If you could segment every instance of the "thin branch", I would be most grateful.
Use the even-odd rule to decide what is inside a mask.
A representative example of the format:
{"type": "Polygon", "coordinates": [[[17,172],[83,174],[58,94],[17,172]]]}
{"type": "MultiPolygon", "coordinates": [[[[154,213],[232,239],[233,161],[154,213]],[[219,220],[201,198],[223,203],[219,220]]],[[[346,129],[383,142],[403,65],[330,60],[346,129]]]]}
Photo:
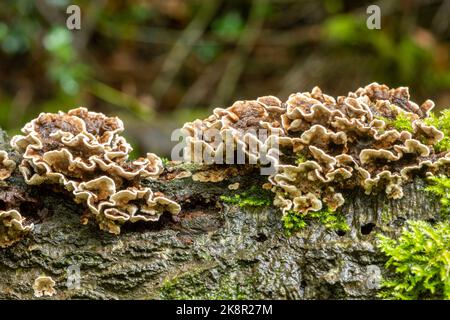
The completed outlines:
{"type": "Polygon", "coordinates": [[[450,28],[450,0],[445,0],[447,1],[443,1],[432,20],[432,28],[435,32],[439,33],[443,33],[450,28]]]}

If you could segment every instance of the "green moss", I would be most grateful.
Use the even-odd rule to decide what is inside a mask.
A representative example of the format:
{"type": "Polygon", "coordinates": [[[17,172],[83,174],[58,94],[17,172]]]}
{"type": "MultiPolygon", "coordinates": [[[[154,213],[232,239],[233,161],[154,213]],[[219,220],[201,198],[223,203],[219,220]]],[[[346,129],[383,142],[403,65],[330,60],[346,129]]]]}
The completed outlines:
{"type": "Polygon", "coordinates": [[[307,161],[307,159],[305,155],[301,153],[297,153],[296,156],[295,164],[299,164],[303,163],[307,161]]]}
{"type": "Polygon", "coordinates": [[[228,196],[222,195],[219,199],[225,203],[238,205],[240,207],[261,207],[270,206],[273,201],[273,193],[269,190],[265,190],[258,186],[253,186],[247,191],[245,191],[239,194],[235,194],[232,196],[228,196]]]}
{"type": "Polygon", "coordinates": [[[386,123],[387,127],[391,127],[394,128],[399,131],[407,131],[412,133],[413,131],[412,124],[412,120],[414,120],[405,113],[401,112],[402,113],[399,113],[395,119],[386,118],[386,117],[379,116],[375,117],[380,120],[382,120],[386,123]]]}
{"type": "Polygon", "coordinates": [[[436,152],[442,152],[450,150],[450,110],[444,110],[439,117],[432,113],[431,113],[429,117],[424,120],[425,124],[434,126],[440,130],[444,133],[444,138],[433,146],[436,152]]]}
{"type": "Polygon", "coordinates": [[[407,227],[404,228],[399,239],[395,240],[382,235],[378,235],[379,241],[378,246],[384,254],[388,256],[386,267],[393,272],[392,276],[382,281],[382,290],[378,297],[389,299],[411,300],[412,299],[450,299],[450,226],[449,222],[440,222],[434,226],[423,221],[408,221],[407,227]]]}
{"type": "Polygon", "coordinates": [[[350,228],[346,222],[344,216],[334,211],[327,207],[327,208],[321,210],[316,212],[310,212],[305,215],[292,210],[287,212],[282,219],[284,228],[287,235],[291,235],[303,229],[307,226],[309,222],[313,221],[317,221],[323,225],[327,228],[333,230],[348,231],[350,228]]]}
{"type": "Polygon", "coordinates": [[[384,224],[386,224],[390,222],[392,218],[392,215],[387,204],[384,204],[381,214],[381,219],[384,224]]]}
{"type": "Polygon", "coordinates": [[[167,167],[169,163],[169,159],[165,157],[161,157],[162,163],[164,167],[167,167]]]}
{"type": "Polygon", "coordinates": [[[441,205],[441,212],[444,216],[448,216],[450,212],[450,178],[446,176],[440,175],[442,176],[434,176],[427,179],[431,185],[427,186],[424,190],[432,194],[438,198],[441,205]]]}
{"type": "Polygon", "coordinates": [[[293,211],[289,211],[284,215],[282,219],[283,225],[286,235],[290,236],[292,234],[302,230],[303,229],[307,226],[307,221],[306,223],[305,218],[298,213],[293,211]]]}
{"type": "Polygon", "coordinates": [[[450,137],[446,136],[442,139],[442,140],[438,142],[433,146],[436,151],[439,152],[444,152],[450,150],[450,137]]]}

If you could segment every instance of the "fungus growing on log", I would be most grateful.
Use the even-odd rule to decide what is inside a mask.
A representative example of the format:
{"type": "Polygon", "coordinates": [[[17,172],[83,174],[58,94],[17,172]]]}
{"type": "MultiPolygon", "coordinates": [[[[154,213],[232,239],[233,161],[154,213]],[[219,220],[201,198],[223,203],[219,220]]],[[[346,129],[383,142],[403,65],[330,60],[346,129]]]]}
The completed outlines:
{"type": "Polygon", "coordinates": [[[291,210],[302,213],[321,210],[324,204],[334,210],[344,203],[343,191],[359,187],[363,188],[367,194],[384,191],[389,198],[397,199],[403,196],[402,186],[413,173],[425,168],[432,170],[434,160],[438,157],[434,152],[432,144],[443,138],[443,133],[432,126],[426,126],[423,122],[435,104],[428,100],[420,106],[411,101],[407,88],[390,89],[386,86],[373,83],[345,96],[334,98],[325,94],[316,86],[311,92],[291,94],[286,103],[286,113],[282,115],[282,123],[287,135],[280,138],[280,143],[290,155],[299,154],[308,161],[297,163],[283,161],[286,157],[282,157],[275,174],[268,178],[274,186],[273,190],[276,194],[275,202],[280,205],[284,212],[291,210]],[[410,120],[411,128],[406,124],[398,125],[397,120],[401,118],[410,120]]]}
{"type": "Polygon", "coordinates": [[[50,297],[57,293],[54,287],[56,283],[51,277],[45,276],[39,276],[39,277],[35,279],[33,286],[34,293],[35,297],[50,296],[50,297]]]}
{"type": "Polygon", "coordinates": [[[165,210],[176,215],[180,210],[180,206],[175,202],[141,185],[142,179],[156,179],[163,170],[161,158],[149,152],[145,158],[129,161],[128,156],[132,148],[120,134],[124,129],[122,121],[116,117],[107,117],[100,113],[89,112],[86,108],[77,108],[66,113],[60,112],[56,114],[43,113],[27,124],[22,130],[25,135],[14,136],[11,141],[12,147],[23,154],[23,160],[18,167],[26,182],[31,185],[50,184],[59,185],[72,193],[76,202],[85,204],[89,210],[87,215],[83,216],[83,222],[87,224],[88,218],[93,218],[101,229],[116,234],[120,233],[120,227],[124,222],[149,221],[156,221],[165,210]]]}
{"type": "Polygon", "coordinates": [[[347,95],[335,98],[325,94],[316,86],[311,92],[293,93],[284,104],[274,97],[265,97],[252,101],[239,101],[226,109],[216,109],[210,117],[185,124],[183,128],[187,136],[187,160],[193,161],[194,156],[201,156],[205,150],[215,154],[229,147],[223,140],[209,139],[208,130],[217,128],[220,133],[229,132],[231,136],[232,151],[241,147],[249,160],[260,159],[249,151],[248,141],[257,136],[252,133],[256,129],[268,129],[270,139],[263,141],[259,140],[257,144],[266,145],[268,140],[275,141],[279,148],[275,165],[275,172],[268,177],[276,196],[273,203],[286,213],[291,210],[300,214],[321,210],[325,205],[334,211],[345,202],[343,192],[359,187],[364,189],[367,194],[385,192],[389,198],[398,199],[403,196],[402,186],[416,173],[433,173],[450,160],[450,155],[435,153],[432,145],[445,137],[440,130],[424,122],[435,104],[428,99],[420,106],[410,100],[408,89],[404,87],[391,89],[376,82],[347,95]],[[192,151],[199,145],[197,153],[192,151]]]}
{"type": "Polygon", "coordinates": [[[285,113],[285,109],[281,101],[277,98],[273,96],[265,96],[255,100],[237,101],[230,107],[225,109],[221,108],[215,108],[211,116],[204,120],[197,120],[184,124],[182,131],[187,137],[186,141],[187,145],[185,150],[184,159],[191,162],[211,164],[216,163],[233,163],[235,154],[242,155],[242,160],[246,160],[253,164],[259,163],[261,159],[261,151],[265,152],[270,149],[271,136],[276,135],[282,135],[284,131],[281,126],[281,115],[285,113]]]}
{"type": "Polygon", "coordinates": [[[14,170],[15,170],[16,166],[15,162],[13,160],[9,159],[8,154],[5,150],[0,150],[0,180],[4,180],[10,177],[10,176],[14,170]]]}
{"type": "Polygon", "coordinates": [[[5,248],[10,246],[21,240],[25,236],[33,229],[33,224],[25,224],[25,218],[16,210],[10,210],[6,211],[0,211],[0,248],[5,248]]]}

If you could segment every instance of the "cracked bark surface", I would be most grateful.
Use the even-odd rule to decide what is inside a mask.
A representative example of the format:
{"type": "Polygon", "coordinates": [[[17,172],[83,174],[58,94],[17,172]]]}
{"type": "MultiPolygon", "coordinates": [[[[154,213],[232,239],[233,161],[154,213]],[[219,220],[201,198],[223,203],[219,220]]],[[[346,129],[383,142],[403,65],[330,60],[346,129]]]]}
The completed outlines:
{"type": "MultiPolygon", "coordinates": [[[[35,222],[35,231],[14,246],[0,250],[0,299],[35,299],[32,287],[35,279],[41,275],[50,276],[56,283],[54,296],[38,299],[198,299],[371,299],[376,298],[386,259],[376,247],[376,232],[397,236],[406,219],[439,220],[439,205],[423,191],[424,182],[418,178],[404,188],[405,196],[399,200],[389,200],[383,195],[364,195],[360,190],[345,195],[346,203],[342,209],[351,230],[344,234],[329,230],[319,223],[312,223],[301,233],[288,237],[284,234],[280,212],[272,207],[245,209],[238,206],[222,204],[218,199],[223,193],[233,194],[226,186],[239,181],[241,186],[238,192],[245,190],[256,183],[264,181],[265,177],[253,175],[231,177],[221,182],[207,183],[192,181],[191,177],[168,181],[147,182],[152,186],[179,201],[183,210],[176,222],[164,215],[158,223],[139,223],[124,227],[118,237],[101,231],[92,223],[81,226],[79,218],[84,209],[63,194],[54,192],[50,187],[32,187],[25,184],[18,171],[0,187],[0,193],[16,190],[39,200],[39,205],[23,209],[26,215],[35,222]],[[67,289],[68,268],[75,265],[80,266],[80,289],[67,289]]],[[[5,136],[0,130],[0,149],[8,149],[5,136]]]]}

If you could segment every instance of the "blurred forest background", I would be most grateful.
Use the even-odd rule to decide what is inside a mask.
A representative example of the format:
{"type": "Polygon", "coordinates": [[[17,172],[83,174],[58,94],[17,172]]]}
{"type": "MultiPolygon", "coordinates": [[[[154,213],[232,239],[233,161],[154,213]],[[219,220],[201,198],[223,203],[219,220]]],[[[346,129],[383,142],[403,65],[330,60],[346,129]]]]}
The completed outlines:
{"type": "Polygon", "coordinates": [[[236,99],[249,99],[271,94],[286,99],[290,93],[309,90],[317,84],[327,93],[340,96],[374,81],[393,86],[409,86],[413,100],[419,103],[428,98],[434,100],[440,110],[450,106],[450,1],[416,0],[386,1],[306,0],[99,0],[0,0],[0,127],[15,135],[25,123],[42,112],[66,111],[77,106],[85,106],[90,109],[121,117],[125,121],[126,135],[139,154],[149,151],[168,156],[171,150],[170,133],[184,122],[208,115],[214,107],[227,107],[236,99]],[[71,3],[81,6],[81,30],[69,31],[66,27],[66,9],[71,3]],[[381,30],[369,30],[366,26],[367,6],[375,3],[381,7],[381,30]]]}

